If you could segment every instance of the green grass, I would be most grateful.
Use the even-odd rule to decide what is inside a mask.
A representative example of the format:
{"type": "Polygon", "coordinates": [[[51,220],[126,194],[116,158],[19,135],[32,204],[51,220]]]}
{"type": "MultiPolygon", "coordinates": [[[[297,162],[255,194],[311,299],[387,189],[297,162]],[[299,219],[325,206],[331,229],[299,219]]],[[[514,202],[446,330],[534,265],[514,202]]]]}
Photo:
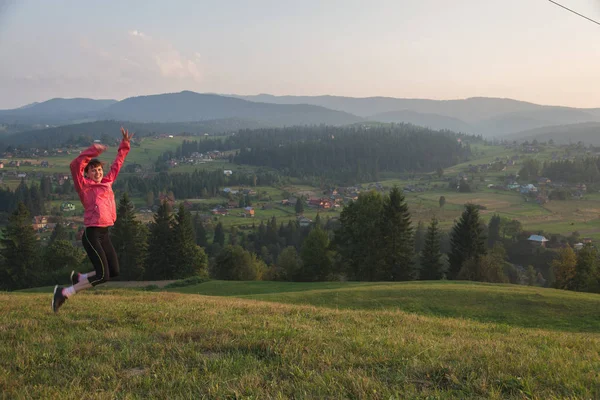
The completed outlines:
{"type": "Polygon", "coordinates": [[[212,281],[176,290],[180,292],[214,296],[231,296],[276,302],[332,308],[375,310],[399,310],[431,316],[471,319],[482,322],[498,323],[530,328],[538,328],[579,332],[600,332],[600,296],[596,294],[587,294],[525,286],[488,284],[448,281],[392,283],[343,283],[337,282],[315,283],[263,282],[235,282],[212,281]]]}
{"type": "Polygon", "coordinates": [[[4,398],[26,399],[31,398],[255,398],[402,399],[406,398],[457,399],[521,399],[598,398],[600,394],[600,335],[596,327],[584,333],[564,331],[560,322],[552,329],[553,321],[570,321],[581,328],[581,312],[572,307],[579,302],[585,310],[598,309],[599,296],[496,285],[432,283],[388,284],[329,283],[315,284],[209,282],[196,286],[215,296],[116,289],[94,290],[76,295],[55,315],[50,310],[50,293],[0,293],[0,389],[4,398]],[[477,297],[478,308],[502,309],[537,320],[548,319],[543,328],[525,328],[503,322],[479,322],[469,318],[425,315],[403,311],[398,305],[415,296],[420,303],[441,297],[447,308],[456,307],[456,314],[474,314],[461,298],[470,292],[477,297]],[[557,306],[535,308],[536,295],[557,306]],[[570,313],[557,313],[562,303],[570,313]],[[533,300],[524,303],[525,294],[533,300]]]}

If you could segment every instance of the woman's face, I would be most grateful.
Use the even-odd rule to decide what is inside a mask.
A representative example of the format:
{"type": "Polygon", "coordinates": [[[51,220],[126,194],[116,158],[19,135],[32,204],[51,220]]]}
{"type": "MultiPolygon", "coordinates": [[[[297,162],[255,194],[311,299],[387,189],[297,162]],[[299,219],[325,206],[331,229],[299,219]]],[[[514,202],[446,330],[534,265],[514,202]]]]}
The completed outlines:
{"type": "Polygon", "coordinates": [[[99,165],[88,168],[88,169],[86,174],[87,178],[92,180],[97,183],[100,183],[103,177],[103,170],[102,165],[99,165]]]}

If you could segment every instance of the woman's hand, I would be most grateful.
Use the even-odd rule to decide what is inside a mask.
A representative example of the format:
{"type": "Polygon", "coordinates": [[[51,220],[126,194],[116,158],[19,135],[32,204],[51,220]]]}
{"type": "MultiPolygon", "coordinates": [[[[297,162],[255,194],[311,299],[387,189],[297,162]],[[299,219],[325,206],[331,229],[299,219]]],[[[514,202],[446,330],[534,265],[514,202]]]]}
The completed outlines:
{"type": "Polygon", "coordinates": [[[102,144],[96,143],[94,143],[93,146],[96,150],[100,153],[104,152],[107,148],[107,146],[102,144]]]}
{"type": "Polygon", "coordinates": [[[129,134],[128,130],[121,127],[122,139],[124,141],[129,142],[132,137],[134,136],[134,133],[129,134]]]}

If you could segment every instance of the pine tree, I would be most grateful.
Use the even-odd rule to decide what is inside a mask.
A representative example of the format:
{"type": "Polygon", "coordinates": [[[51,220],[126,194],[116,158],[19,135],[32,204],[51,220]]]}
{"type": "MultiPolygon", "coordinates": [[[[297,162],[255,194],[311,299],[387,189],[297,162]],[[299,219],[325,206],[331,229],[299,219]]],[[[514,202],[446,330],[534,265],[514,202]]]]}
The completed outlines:
{"type": "Polygon", "coordinates": [[[225,240],[225,234],[224,230],[223,225],[220,221],[215,228],[213,240],[213,244],[218,244],[222,247],[224,246],[225,240]]]}
{"type": "Polygon", "coordinates": [[[371,281],[379,279],[383,255],[382,251],[373,251],[380,246],[382,233],[380,220],[382,215],[383,203],[383,197],[377,192],[373,191],[359,194],[358,200],[350,202],[343,210],[340,215],[340,227],[336,232],[334,240],[340,255],[342,264],[350,280],[356,280],[371,281]]]}
{"type": "Polygon", "coordinates": [[[2,263],[0,267],[0,286],[2,289],[11,290],[21,289],[35,286],[39,281],[42,271],[40,259],[40,250],[35,233],[32,227],[30,214],[24,203],[19,202],[16,209],[9,218],[7,226],[3,229],[1,242],[0,254],[2,257],[2,263]]]}
{"type": "Polygon", "coordinates": [[[121,277],[125,280],[138,280],[143,278],[145,271],[145,260],[148,244],[148,230],[142,223],[138,221],[135,215],[134,206],[129,197],[128,193],[124,192],[120,200],[117,210],[117,219],[111,233],[114,246],[118,256],[121,277]]]}
{"type": "Polygon", "coordinates": [[[401,281],[414,279],[414,267],[413,263],[414,251],[413,232],[411,224],[411,219],[409,210],[403,194],[396,185],[384,200],[381,219],[381,241],[377,251],[383,252],[383,263],[378,275],[378,279],[386,280],[401,281]]]}
{"type": "Polygon", "coordinates": [[[76,248],[69,240],[57,239],[50,244],[44,249],[43,256],[44,273],[43,276],[45,276],[44,283],[50,284],[54,283],[61,278],[63,279],[71,271],[78,268],[85,259],[85,253],[80,248],[76,248]]]}
{"type": "Polygon", "coordinates": [[[444,277],[443,264],[441,258],[442,255],[440,251],[440,234],[438,226],[438,219],[433,217],[425,235],[425,242],[424,247],[421,253],[420,261],[421,265],[420,279],[425,280],[439,280],[444,277]]]}
{"type": "Polygon", "coordinates": [[[49,239],[48,246],[50,246],[57,240],[68,240],[69,238],[68,232],[64,226],[61,220],[58,220],[53,230],[49,239]]]}
{"type": "Polygon", "coordinates": [[[302,265],[295,277],[297,280],[310,282],[311,281],[321,281],[326,279],[331,272],[332,266],[332,262],[329,247],[329,238],[326,232],[319,227],[315,227],[309,234],[302,246],[300,254],[302,261],[302,265]]]}
{"type": "Polygon", "coordinates": [[[301,197],[298,197],[295,205],[295,212],[298,216],[299,215],[303,214],[304,210],[304,200],[303,196],[299,196],[301,197]]]}
{"type": "Polygon", "coordinates": [[[460,219],[453,228],[451,235],[451,251],[449,255],[449,264],[448,279],[456,279],[461,269],[464,262],[472,258],[478,258],[486,253],[485,242],[485,238],[479,217],[479,213],[476,205],[467,203],[460,219]]]}
{"type": "Polygon", "coordinates": [[[163,280],[168,279],[173,279],[175,272],[171,238],[172,218],[168,210],[168,205],[165,200],[154,215],[154,220],[150,225],[150,231],[146,261],[146,270],[145,279],[163,280]]]}
{"type": "Polygon", "coordinates": [[[501,219],[496,213],[490,220],[488,227],[488,235],[487,242],[488,248],[493,248],[496,241],[500,240],[501,219]]]}
{"type": "Polygon", "coordinates": [[[425,240],[426,230],[422,221],[419,221],[419,222],[415,231],[414,237],[415,251],[419,255],[423,249],[425,244],[425,240]]]}
{"type": "Polygon", "coordinates": [[[175,267],[174,278],[180,279],[192,276],[207,276],[208,259],[203,249],[196,244],[196,240],[190,213],[185,208],[182,202],[178,207],[178,212],[175,218],[173,229],[172,240],[174,261],[175,267]]]}
{"type": "Polygon", "coordinates": [[[196,238],[196,244],[204,248],[208,246],[207,232],[205,227],[199,215],[200,214],[196,214],[194,218],[194,226],[196,238]]]}

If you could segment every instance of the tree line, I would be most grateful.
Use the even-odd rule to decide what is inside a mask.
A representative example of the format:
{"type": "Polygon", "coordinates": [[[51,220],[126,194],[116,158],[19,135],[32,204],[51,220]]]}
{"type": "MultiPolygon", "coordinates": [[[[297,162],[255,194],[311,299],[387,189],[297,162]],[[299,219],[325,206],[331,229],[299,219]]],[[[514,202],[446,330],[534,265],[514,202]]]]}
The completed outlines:
{"type": "MultiPolygon", "coordinates": [[[[468,203],[448,235],[449,245],[442,251],[444,236],[435,217],[427,227],[414,229],[403,193],[396,186],[386,195],[373,191],[363,193],[343,210],[339,219],[322,219],[319,215],[311,226],[302,227],[295,221],[278,224],[275,218],[248,229],[233,227],[226,229],[220,221],[191,214],[181,203],[174,213],[164,201],[148,225],[137,221],[129,196],[125,192],[119,201],[117,222],[110,232],[122,266],[122,279],[139,280],[161,280],[194,277],[202,279],[314,281],[339,280],[370,281],[391,281],[452,279],[539,285],[542,278],[539,268],[531,265],[519,272],[509,261],[505,243],[516,243],[513,224],[495,215],[487,226],[480,219],[478,206],[468,203]]],[[[20,202],[3,232],[0,250],[0,281],[3,289],[11,290],[63,282],[71,269],[90,270],[90,266],[81,248],[69,241],[63,225],[57,224],[47,245],[43,249],[32,230],[28,209],[20,202]]],[[[589,245],[576,253],[566,244],[544,261],[548,267],[544,283],[561,289],[600,292],[600,270],[597,251],[589,245]]],[[[527,251],[534,258],[540,258],[529,247],[527,251]]]]}
{"type": "Polygon", "coordinates": [[[234,163],[268,167],[278,170],[284,176],[304,177],[309,176],[327,176],[346,183],[355,183],[361,181],[378,180],[381,172],[429,171],[457,164],[467,159],[471,155],[470,145],[464,145],[458,140],[460,136],[448,131],[435,131],[406,124],[372,125],[371,126],[355,125],[343,127],[321,126],[242,130],[222,140],[184,142],[174,153],[185,158],[195,152],[203,152],[215,149],[224,150],[238,150],[231,159],[234,163]]]}

